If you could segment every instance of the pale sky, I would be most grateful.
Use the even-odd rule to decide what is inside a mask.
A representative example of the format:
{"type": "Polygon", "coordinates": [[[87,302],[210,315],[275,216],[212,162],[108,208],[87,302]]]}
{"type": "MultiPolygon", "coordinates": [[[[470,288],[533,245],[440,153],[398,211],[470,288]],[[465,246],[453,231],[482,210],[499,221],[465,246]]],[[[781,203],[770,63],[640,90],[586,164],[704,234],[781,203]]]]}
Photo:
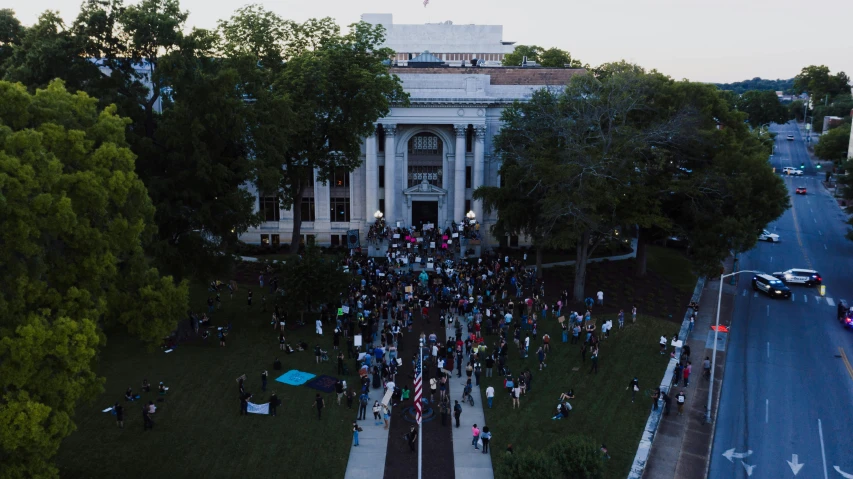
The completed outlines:
{"type": "MultiPolygon", "coordinates": [[[[592,65],[625,59],[649,69],[654,68],[674,78],[708,82],[730,82],[759,77],[771,79],[792,77],[808,64],[827,65],[832,72],[843,71],[853,77],[853,42],[849,30],[853,15],[853,0],[718,0],[714,1],[680,0],[431,0],[425,8],[421,0],[258,0],[250,3],[258,3],[286,18],[301,22],[309,18],[330,16],[343,26],[358,21],[362,13],[392,13],[395,23],[423,24],[450,20],[457,24],[495,24],[504,26],[504,40],[550,47],[554,46],[570,51],[572,56],[592,65]]],[[[22,23],[30,26],[45,9],[58,10],[65,20],[71,22],[79,10],[79,0],[0,0],[0,8],[13,8],[22,23]]],[[[220,0],[181,0],[182,9],[190,11],[188,25],[212,29],[218,19],[229,17],[244,2],[220,0]]]]}

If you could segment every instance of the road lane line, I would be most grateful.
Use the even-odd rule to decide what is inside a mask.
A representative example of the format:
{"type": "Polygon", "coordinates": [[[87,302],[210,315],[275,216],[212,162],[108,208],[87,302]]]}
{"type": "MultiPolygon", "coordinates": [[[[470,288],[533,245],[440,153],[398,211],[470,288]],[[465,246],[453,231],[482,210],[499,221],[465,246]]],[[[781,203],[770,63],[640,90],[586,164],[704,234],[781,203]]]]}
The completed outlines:
{"type": "Polygon", "coordinates": [[[745,297],[747,296],[747,290],[745,289],[744,288],[742,296],[745,297]]]}
{"type": "Polygon", "coordinates": [[[792,302],[796,301],[795,300],[795,295],[793,294],[792,293],[791,298],[792,302]]]}
{"type": "Polygon", "coordinates": [[[794,206],[791,209],[795,231],[796,237],[802,253],[806,263],[809,269],[814,269],[811,263],[806,250],[803,244],[797,217],[797,210],[794,206]]]}
{"type": "Polygon", "coordinates": [[[765,423],[769,423],[769,399],[766,399],[765,418],[765,423]]]}
{"type": "Polygon", "coordinates": [[[767,357],[769,360],[770,356],[770,344],[771,343],[767,342],[767,357]]]}
{"type": "Polygon", "coordinates": [[[822,231],[820,230],[819,230],[819,235],[823,236],[822,235],[822,231]]]}
{"type": "Polygon", "coordinates": [[[813,218],[814,222],[817,223],[816,218],[813,218]]]}
{"type": "Polygon", "coordinates": [[[839,346],[839,349],[841,356],[849,375],[850,375],[851,379],[853,379],[853,367],[849,361],[843,348],[839,346]]]}
{"type": "Polygon", "coordinates": [[[804,293],[804,301],[807,302],[808,302],[807,294],[806,296],[804,293]]]}
{"type": "Polygon", "coordinates": [[[825,250],[827,250],[828,249],[825,243],[824,246],[825,250]]]}
{"type": "Polygon", "coordinates": [[[828,479],[828,475],[825,454],[825,449],[822,431],[822,424],[820,419],[818,420],[819,430],[819,434],[821,446],[823,465],[824,479],[828,479]]]}
{"type": "Polygon", "coordinates": [[[768,318],[769,316],[769,305],[767,305],[767,311],[766,309],[767,313],[768,318]]]}
{"type": "Polygon", "coordinates": [[[835,304],[833,298],[829,297],[827,297],[826,300],[829,306],[835,306],[835,304]]]}

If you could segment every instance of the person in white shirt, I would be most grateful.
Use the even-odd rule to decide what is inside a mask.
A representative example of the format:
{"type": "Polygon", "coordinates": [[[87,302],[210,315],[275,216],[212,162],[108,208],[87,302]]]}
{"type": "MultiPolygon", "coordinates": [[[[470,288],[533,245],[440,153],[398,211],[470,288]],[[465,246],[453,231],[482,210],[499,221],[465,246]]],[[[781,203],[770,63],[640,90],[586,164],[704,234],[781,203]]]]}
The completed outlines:
{"type": "Polygon", "coordinates": [[[597,294],[597,300],[599,305],[603,305],[604,297],[604,295],[603,291],[598,291],[597,294]]]}
{"type": "Polygon", "coordinates": [[[490,386],[486,388],[486,396],[489,408],[492,408],[492,404],[495,392],[494,387],[490,386]]]}
{"type": "Polygon", "coordinates": [[[665,352],[667,344],[667,340],[665,335],[661,335],[659,343],[660,345],[660,353],[661,355],[665,354],[665,352]]]}

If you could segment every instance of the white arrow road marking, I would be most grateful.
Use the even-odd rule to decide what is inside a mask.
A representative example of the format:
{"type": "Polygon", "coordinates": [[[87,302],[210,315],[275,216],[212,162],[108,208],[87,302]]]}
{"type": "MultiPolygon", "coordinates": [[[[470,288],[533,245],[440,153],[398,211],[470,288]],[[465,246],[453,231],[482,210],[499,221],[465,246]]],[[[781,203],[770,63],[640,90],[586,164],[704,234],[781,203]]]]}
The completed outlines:
{"type": "Polygon", "coordinates": [[[804,465],[804,463],[799,463],[797,454],[792,454],[792,460],[790,461],[786,461],[789,465],[794,475],[796,476],[800,470],[804,465]]]}
{"type": "Polygon", "coordinates": [[[834,469],[846,479],[853,479],[853,474],[847,473],[843,471],[837,465],[833,467],[835,468],[834,469]]]}
{"type": "Polygon", "coordinates": [[[754,465],[748,465],[747,463],[743,462],[742,463],[742,464],[746,471],[748,477],[752,475],[753,471],[754,470],[756,466],[754,465]]]}
{"type": "Polygon", "coordinates": [[[727,458],[731,462],[733,462],[733,459],[742,459],[749,456],[754,452],[751,450],[747,450],[746,452],[738,453],[735,448],[731,448],[723,453],[722,455],[727,458]]]}
{"type": "MultiPolygon", "coordinates": [[[[769,423],[769,399],[766,399],[765,418],[765,422],[768,423],[769,423]]],[[[768,359],[769,357],[769,342],[768,344],[768,359]]]]}
{"type": "Polygon", "coordinates": [[[829,297],[827,297],[826,300],[829,306],[834,306],[835,304],[833,298],[829,297]]]}
{"type": "Polygon", "coordinates": [[[815,296],[815,301],[819,303],[821,298],[819,297],[821,296],[815,296]]]}
{"type": "MultiPolygon", "coordinates": [[[[828,479],[828,475],[825,454],[825,449],[823,437],[822,432],[822,424],[819,418],[818,422],[822,456],[823,465],[824,479],[828,479]]],[[[853,479],[852,477],[847,479],[853,479]]]]}

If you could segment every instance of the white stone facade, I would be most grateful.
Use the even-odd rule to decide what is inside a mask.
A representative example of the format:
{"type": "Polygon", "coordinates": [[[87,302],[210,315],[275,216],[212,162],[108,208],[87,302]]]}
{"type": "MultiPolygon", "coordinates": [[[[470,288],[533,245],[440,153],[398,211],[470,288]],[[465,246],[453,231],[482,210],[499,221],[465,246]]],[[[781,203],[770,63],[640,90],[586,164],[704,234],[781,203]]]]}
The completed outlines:
{"type": "Polygon", "coordinates": [[[505,55],[514,51],[514,42],[503,41],[503,25],[457,25],[450,21],[431,24],[394,24],[392,14],[362,14],[361,19],[369,24],[385,26],[386,36],[383,46],[393,49],[396,53],[395,60],[397,65],[406,67],[408,60],[427,50],[451,66],[459,66],[463,64],[470,64],[470,60],[477,59],[486,61],[488,65],[499,65],[505,55]]]}
{"type": "MultiPolygon", "coordinates": [[[[393,226],[398,222],[405,227],[427,221],[440,228],[462,221],[469,210],[473,210],[486,232],[496,218],[496,213],[485,218],[481,203],[471,201],[472,193],[480,185],[498,185],[499,159],[493,155],[493,139],[501,127],[500,115],[504,107],[516,100],[526,100],[539,88],[562,88],[571,76],[584,70],[501,68],[391,68],[401,79],[405,90],[410,94],[410,107],[393,107],[389,115],[377,122],[377,134],[364,139],[361,166],[349,174],[349,181],[335,179],[332,186],[315,182],[309,193],[313,199],[314,218],[303,218],[302,236],[312,235],[320,245],[346,245],[345,234],[350,229],[360,230],[363,247],[376,211],[382,211],[387,222],[393,226]],[[342,213],[340,198],[349,195],[348,215],[342,213]]],[[[279,210],[278,214],[267,212],[269,219],[258,228],[250,230],[240,238],[247,243],[290,243],[293,211],[279,210]]],[[[485,245],[498,243],[486,234],[485,245]]],[[[258,206],[264,201],[259,197],[258,206]]]]}

